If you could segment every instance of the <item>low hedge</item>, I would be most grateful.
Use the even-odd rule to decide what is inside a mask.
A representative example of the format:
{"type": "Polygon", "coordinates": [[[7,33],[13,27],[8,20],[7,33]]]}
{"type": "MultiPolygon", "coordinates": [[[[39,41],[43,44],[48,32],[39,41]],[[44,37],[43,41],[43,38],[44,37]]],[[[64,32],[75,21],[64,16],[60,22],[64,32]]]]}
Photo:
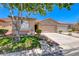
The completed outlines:
{"type": "Polygon", "coordinates": [[[0,29],[0,34],[2,35],[3,33],[3,35],[9,30],[5,29],[0,29]]]}

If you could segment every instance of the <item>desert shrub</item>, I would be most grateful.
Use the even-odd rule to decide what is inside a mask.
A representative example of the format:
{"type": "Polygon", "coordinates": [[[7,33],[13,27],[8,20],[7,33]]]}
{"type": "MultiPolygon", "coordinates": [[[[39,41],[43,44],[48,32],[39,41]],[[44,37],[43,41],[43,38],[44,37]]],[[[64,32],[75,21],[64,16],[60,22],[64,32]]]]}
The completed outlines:
{"type": "Polygon", "coordinates": [[[59,30],[60,35],[63,31],[61,30],[59,30]]]}
{"type": "Polygon", "coordinates": [[[71,36],[73,31],[71,30],[73,29],[70,29],[68,30],[69,34],[67,34],[71,36]]]}
{"type": "Polygon", "coordinates": [[[74,30],[70,29],[69,28],[68,32],[72,32],[74,30]]]}
{"type": "Polygon", "coordinates": [[[72,28],[72,32],[75,32],[77,30],[74,28],[72,28]]]}

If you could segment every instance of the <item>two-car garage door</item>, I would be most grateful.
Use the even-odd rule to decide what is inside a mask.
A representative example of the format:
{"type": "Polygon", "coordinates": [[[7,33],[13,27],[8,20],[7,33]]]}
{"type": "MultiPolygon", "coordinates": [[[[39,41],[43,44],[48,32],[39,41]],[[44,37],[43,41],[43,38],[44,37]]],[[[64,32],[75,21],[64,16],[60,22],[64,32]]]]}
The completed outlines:
{"type": "Polygon", "coordinates": [[[45,26],[39,26],[39,27],[42,31],[43,32],[49,33],[56,32],[57,29],[56,26],[47,26],[43,25],[45,26]]]}

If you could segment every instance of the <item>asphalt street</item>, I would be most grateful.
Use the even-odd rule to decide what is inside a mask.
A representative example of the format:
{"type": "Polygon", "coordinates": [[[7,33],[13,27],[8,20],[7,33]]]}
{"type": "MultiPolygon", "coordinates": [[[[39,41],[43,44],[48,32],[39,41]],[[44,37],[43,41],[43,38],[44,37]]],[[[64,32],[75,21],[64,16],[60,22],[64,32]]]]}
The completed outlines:
{"type": "Polygon", "coordinates": [[[79,56],[79,48],[74,48],[76,49],[72,49],[64,51],[64,56],[79,56]]]}

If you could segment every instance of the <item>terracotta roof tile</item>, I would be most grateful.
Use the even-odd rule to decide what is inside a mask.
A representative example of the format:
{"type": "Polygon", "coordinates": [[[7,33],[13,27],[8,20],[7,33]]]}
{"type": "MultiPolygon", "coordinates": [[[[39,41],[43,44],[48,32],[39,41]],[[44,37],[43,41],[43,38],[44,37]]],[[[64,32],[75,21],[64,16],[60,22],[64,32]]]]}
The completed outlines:
{"type": "Polygon", "coordinates": [[[0,18],[0,22],[5,23],[3,22],[7,22],[5,20],[1,19],[0,18]]]}
{"type": "MultiPolygon", "coordinates": [[[[60,25],[71,25],[73,24],[65,23],[60,22],[53,20],[55,19],[48,18],[44,20],[50,20],[60,25]]],[[[44,21],[43,19],[41,22],[44,21]]]]}

